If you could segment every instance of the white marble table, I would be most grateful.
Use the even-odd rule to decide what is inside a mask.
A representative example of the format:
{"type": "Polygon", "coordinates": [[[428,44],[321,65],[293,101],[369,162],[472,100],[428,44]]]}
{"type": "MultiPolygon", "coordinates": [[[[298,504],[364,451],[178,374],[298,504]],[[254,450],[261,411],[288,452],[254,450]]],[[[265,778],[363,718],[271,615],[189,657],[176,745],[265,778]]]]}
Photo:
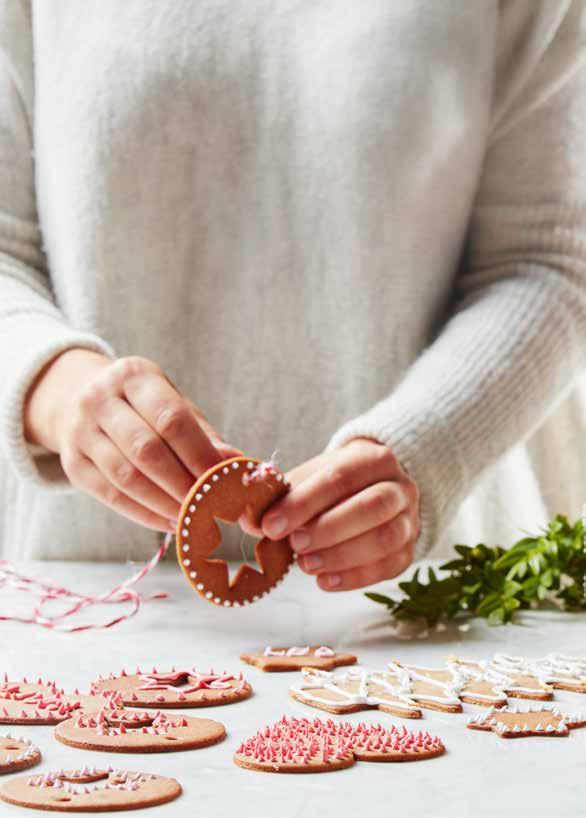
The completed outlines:
{"type": "MultiPolygon", "coordinates": [[[[428,711],[421,722],[407,722],[375,711],[350,717],[355,720],[392,722],[441,734],[449,752],[439,759],[409,764],[359,764],[348,770],[329,774],[300,776],[270,775],[242,770],[232,763],[232,754],[242,739],[283,714],[320,715],[317,711],[291,700],[286,693],[295,674],[265,674],[238,661],[241,650],[272,644],[324,643],[356,652],[363,665],[379,668],[390,657],[427,664],[439,662],[450,652],[479,659],[495,651],[536,655],[554,649],[586,655],[586,617],[544,612],[525,615],[520,626],[490,628],[479,622],[464,633],[456,628],[421,639],[400,642],[393,636],[384,611],[359,593],[326,595],[296,569],[270,598],[244,609],[219,609],[194,596],[174,564],[169,562],[143,583],[145,590],[168,590],[170,599],[146,604],[137,617],[111,630],[66,635],[11,623],[0,623],[1,668],[11,675],[51,675],[67,688],[84,687],[100,673],[141,666],[189,665],[244,670],[256,693],[250,700],[229,707],[202,709],[193,713],[219,719],[227,726],[228,739],[217,746],[197,751],[145,756],[82,752],[58,744],[47,727],[14,728],[12,732],[34,738],[45,755],[41,770],[106,763],[178,777],[185,794],[174,803],[144,812],[150,816],[201,816],[205,818],[277,815],[281,818],[318,815],[361,816],[581,816],[585,815],[586,730],[576,731],[567,738],[504,739],[465,729],[466,718],[479,709],[465,704],[463,715],[449,715],[428,711]]],[[[129,566],[69,563],[27,565],[27,570],[91,593],[105,590],[129,576],[129,566]]],[[[556,697],[562,705],[586,710],[586,696],[560,692],[556,697]]],[[[40,814],[2,804],[1,817],[40,814]]]]}

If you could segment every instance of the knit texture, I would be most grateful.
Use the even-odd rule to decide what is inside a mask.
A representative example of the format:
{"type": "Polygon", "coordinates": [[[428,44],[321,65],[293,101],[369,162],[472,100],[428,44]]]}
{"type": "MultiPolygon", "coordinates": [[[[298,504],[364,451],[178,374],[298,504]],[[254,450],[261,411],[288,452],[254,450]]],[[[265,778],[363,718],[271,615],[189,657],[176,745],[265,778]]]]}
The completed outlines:
{"type": "Polygon", "coordinates": [[[58,458],[26,445],[22,425],[23,398],[42,366],[63,349],[79,346],[114,355],[140,354],[155,360],[233,444],[261,458],[278,448],[281,467],[290,468],[321,450],[364,435],[390,446],[420,487],[422,525],[417,554],[444,551],[452,541],[506,542],[558,511],[576,514],[586,494],[584,437],[586,314],[586,37],[586,4],[567,0],[505,0],[499,3],[441,0],[278,2],[231,0],[146,4],[141,0],[85,0],[83,15],[73,0],[0,0],[0,548],[5,557],[119,559],[148,557],[158,537],[122,519],[82,493],[70,491],[58,458]]]}

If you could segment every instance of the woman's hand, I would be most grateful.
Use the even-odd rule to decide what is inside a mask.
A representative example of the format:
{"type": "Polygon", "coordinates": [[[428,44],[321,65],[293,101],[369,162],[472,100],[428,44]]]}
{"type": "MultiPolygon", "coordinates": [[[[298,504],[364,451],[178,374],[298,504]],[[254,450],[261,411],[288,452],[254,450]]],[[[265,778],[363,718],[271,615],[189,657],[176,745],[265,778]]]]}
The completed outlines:
{"type": "Polygon", "coordinates": [[[297,552],[299,565],[304,572],[316,576],[319,587],[327,591],[344,591],[365,586],[396,576],[405,570],[412,562],[415,542],[419,531],[418,492],[416,485],[399,464],[389,448],[368,439],[354,439],[338,450],[319,455],[286,475],[293,486],[292,490],[266,513],[262,520],[263,534],[276,540],[290,534],[291,547],[297,552]]]}
{"type": "Polygon", "coordinates": [[[173,531],[182,501],[198,475],[221,460],[242,453],[224,442],[194,405],[180,393],[156,364],[144,358],[128,357],[113,361],[100,354],[81,349],[74,349],[61,354],[41,374],[27,396],[24,413],[25,433],[29,442],[38,443],[59,454],[64,471],[71,482],[127,518],[154,530],[173,531]]]}

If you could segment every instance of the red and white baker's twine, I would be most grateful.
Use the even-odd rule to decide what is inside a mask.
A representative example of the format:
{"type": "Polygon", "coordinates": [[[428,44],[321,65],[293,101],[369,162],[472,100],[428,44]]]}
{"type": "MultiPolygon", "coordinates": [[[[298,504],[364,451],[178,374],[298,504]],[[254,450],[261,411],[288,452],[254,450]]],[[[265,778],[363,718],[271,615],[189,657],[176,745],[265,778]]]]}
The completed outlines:
{"type": "Polygon", "coordinates": [[[143,601],[167,598],[167,594],[163,592],[155,593],[146,596],[131,588],[154,569],[169,549],[173,535],[168,533],[149,562],[127,580],[106,593],[99,595],[85,595],[48,581],[29,577],[17,571],[11,563],[0,559],[0,590],[9,589],[30,594],[38,598],[38,603],[29,615],[20,615],[13,613],[0,613],[0,621],[11,621],[26,624],[35,624],[45,628],[64,632],[73,633],[94,629],[105,629],[110,628],[136,615],[143,601]],[[130,603],[130,609],[102,624],[89,623],[69,624],[65,621],[85,608],[97,605],[130,603]],[[69,607],[63,612],[56,614],[44,613],[44,606],[50,602],[62,602],[69,603],[69,607]]]}

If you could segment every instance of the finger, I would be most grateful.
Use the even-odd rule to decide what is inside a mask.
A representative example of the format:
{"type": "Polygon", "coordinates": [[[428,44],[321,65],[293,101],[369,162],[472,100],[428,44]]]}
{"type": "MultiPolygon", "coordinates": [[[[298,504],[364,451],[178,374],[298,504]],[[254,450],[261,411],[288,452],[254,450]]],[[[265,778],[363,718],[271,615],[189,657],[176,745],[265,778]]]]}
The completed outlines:
{"type": "Polygon", "coordinates": [[[308,574],[337,573],[382,560],[386,557],[403,549],[413,535],[413,524],[409,515],[403,512],[392,520],[350,539],[328,548],[301,555],[298,561],[300,568],[308,574]]]}
{"type": "Polygon", "coordinates": [[[153,372],[138,378],[127,379],[124,384],[124,394],[127,399],[145,421],[165,442],[169,448],[192,476],[197,476],[221,461],[221,457],[198,422],[189,404],[178,394],[165,377],[153,372]]]}
{"type": "Polygon", "coordinates": [[[100,427],[129,461],[140,471],[166,492],[181,503],[194,481],[193,476],[177,458],[165,443],[128,403],[120,398],[112,397],[100,404],[96,415],[96,419],[100,427]]]}
{"type": "Polygon", "coordinates": [[[131,499],[148,509],[168,520],[174,520],[178,518],[181,506],[179,502],[160,488],[131,464],[110,439],[98,429],[95,434],[81,445],[81,450],[97,467],[106,480],[131,499]]]}
{"type": "Polygon", "coordinates": [[[364,587],[399,575],[411,564],[413,556],[413,546],[410,544],[397,553],[388,555],[382,559],[372,563],[355,567],[346,571],[326,572],[319,574],[317,578],[317,584],[322,590],[334,592],[351,590],[364,587]]]}
{"type": "Polygon", "coordinates": [[[402,484],[389,481],[385,481],[370,486],[322,514],[313,522],[291,533],[290,542],[295,551],[303,554],[326,548],[358,536],[382,525],[395,517],[408,506],[409,498],[402,484]]]}
{"type": "Polygon", "coordinates": [[[135,502],[106,480],[95,464],[79,452],[77,455],[62,456],[63,465],[67,475],[75,485],[82,489],[105,505],[123,516],[136,523],[153,530],[174,533],[175,527],[170,521],[135,502]]]}
{"type": "Polygon", "coordinates": [[[370,444],[368,447],[349,446],[341,448],[330,465],[320,469],[291,490],[285,497],[273,506],[263,517],[262,526],[265,535],[274,539],[285,536],[306,523],[314,517],[358,492],[367,486],[388,478],[395,466],[395,460],[387,447],[370,444]]]}
{"type": "Polygon", "coordinates": [[[207,436],[214,447],[222,457],[222,459],[228,459],[234,457],[244,455],[243,451],[229,444],[224,438],[210,423],[197,406],[191,400],[185,399],[196,420],[201,428],[207,436]]]}

